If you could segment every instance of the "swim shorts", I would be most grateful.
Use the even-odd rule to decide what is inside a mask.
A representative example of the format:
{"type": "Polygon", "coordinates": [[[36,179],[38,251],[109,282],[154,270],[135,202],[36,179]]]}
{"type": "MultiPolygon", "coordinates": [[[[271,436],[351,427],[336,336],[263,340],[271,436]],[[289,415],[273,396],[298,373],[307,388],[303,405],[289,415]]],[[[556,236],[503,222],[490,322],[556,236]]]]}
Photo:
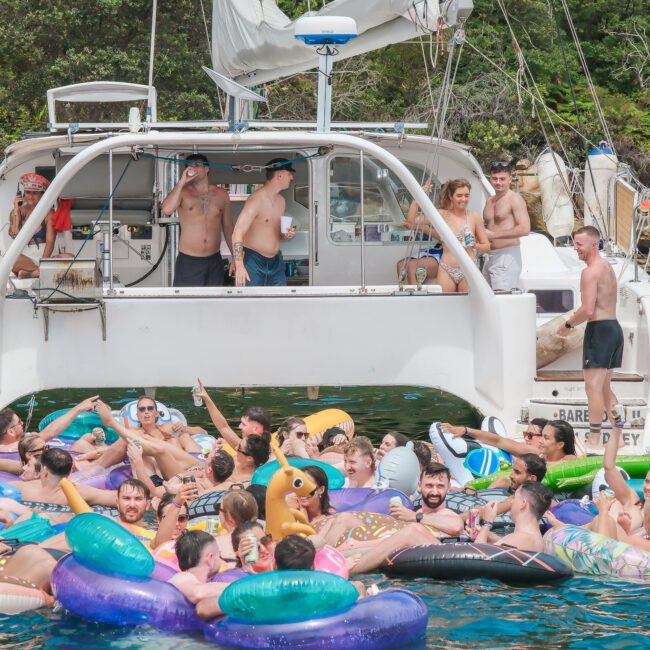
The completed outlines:
{"type": "Polygon", "coordinates": [[[179,252],[176,259],[174,279],[174,287],[196,287],[223,286],[225,278],[223,259],[219,251],[211,256],[200,257],[192,256],[179,252]]]}
{"type": "Polygon", "coordinates": [[[518,287],[522,266],[521,250],[519,246],[511,246],[505,248],[493,250],[488,255],[483,268],[483,274],[493,290],[510,290],[518,287]]]}
{"type": "Polygon", "coordinates": [[[612,369],[621,367],[623,354],[624,340],[622,328],[616,319],[611,320],[589,321],[586,326],[583,345],[583,369],[600,368],[612,369]]]}
{"type": "Polygon", "coordinates": [[[244,264],[250,279],[245,286],[286,286],[285,268],[282,253],[278,252],[275,256],[270,258],[262,255],[254,250],[244,247],[244,264]]]}

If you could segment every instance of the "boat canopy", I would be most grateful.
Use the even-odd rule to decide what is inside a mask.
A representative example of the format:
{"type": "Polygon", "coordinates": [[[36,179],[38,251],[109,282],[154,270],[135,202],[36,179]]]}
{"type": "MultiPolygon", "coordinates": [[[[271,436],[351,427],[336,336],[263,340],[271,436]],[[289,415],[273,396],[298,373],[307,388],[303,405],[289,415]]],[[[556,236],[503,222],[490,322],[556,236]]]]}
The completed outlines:
{"type": "MultiPolygon", "coordinates": [[[[318,55],[313,47],[306,45],[294,37],[294,23],[278,7],[275,0],[214,0],[212,25],[213,59],[214,70],[247,86],[256,85],[318,67],[318,55]]],[[[356,22],[359,36],[347,44],[340,46],[338,60],[360,54],[415,37],[419,34],[436,32],[440,15],[439,3],[435,0],[333,0],[317,11],[306,14],[314,16],[344,16],[353,18],[356,22]]]]}

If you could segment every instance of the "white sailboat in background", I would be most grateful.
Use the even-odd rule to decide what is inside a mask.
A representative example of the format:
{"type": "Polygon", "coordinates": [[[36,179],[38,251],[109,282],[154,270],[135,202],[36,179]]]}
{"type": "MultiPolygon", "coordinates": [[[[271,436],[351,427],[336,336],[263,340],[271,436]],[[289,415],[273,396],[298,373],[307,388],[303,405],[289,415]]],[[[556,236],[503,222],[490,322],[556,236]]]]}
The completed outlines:
{"type": "MultiPolygon", "coordinates": [[[[215,0],[213,4],[213,69],[225,79],[237,111],[228,121],[164,122],[156,119],[155,91],[151,86],[95,82],[49,91],[49,132],[11,145],[0,168],[0,205],[11,206],[19,176],[35,170],[54,180],[15,240],[0,232],[0,406],[35,391],[59,387],[167,386],[192,385],[197,374],[212,386],[417,385],[436,387],[461,397],[486,414],[499,416],[514,434],[533,416],[568,418],[584,436],[587,422],[579,350],[570,351],[537,370],[535,329],[578,305],[580,265],[571,246],[560,246],[537,232],[522,240],[524,267],[519,291],[494,294],[419,185],[426,175],[439,185],[451,177],[472,179],[471,209],[481,211],[491,189],[469,148],[459,143],[410,133],[421,124],[331,124],[331,131],[314,129],[315,123],[250,120],[245,96],[231,80],[248,87],[319,66],[319,54],[294,38],[295,25],[270,1],[215,0]],[[235,219],[252,187],[264,179],[264,164],[274,157],[289,157],[297,171],[294,184],[286,193],[287,209],[299,229],[296,239],[282,244],[290,282],[286,288],[173,288],[173,265],[178,248],[178,219],[161,218],[160,203],[178,179],[179,159],[193,150],[209,157],[212,181],[228,186],[235,219]],[[441,294],[437,285],[402,286],[395,273],[396,262],[421,245],[401,225],[412,196],[457,256],[470,285],[469,294],[441,294]],[[70,261],[51,260],[37,287],[9,277],[15,259],[40,226],[48,208],[59,198],[74,199],[69,251],[77,256],[74,270],[93,272],[101,264],[103,280],[82,294],[70,279],[70,261]],[[148,101],[145,121],[132,113],[128,123],[74,124],[57,120],[57,104],[64,102],[148,101]]],[[[641,453],[649,447],[650,283],[646,274],[624,254],[632,246],[642,193],[618,167],[605,193],[618,245],[606,251],[620,281],[619,316],[627,338],[623,369],[616,376],[615,389],[637,425],[625,429],[626,452],[641,453]]],[[[316,15],[355,18],[360,36],[339,47],[339,59],[436,31],[440,22],[461,29],[471,12],[471,2],[333,1],[316,15]]]]}

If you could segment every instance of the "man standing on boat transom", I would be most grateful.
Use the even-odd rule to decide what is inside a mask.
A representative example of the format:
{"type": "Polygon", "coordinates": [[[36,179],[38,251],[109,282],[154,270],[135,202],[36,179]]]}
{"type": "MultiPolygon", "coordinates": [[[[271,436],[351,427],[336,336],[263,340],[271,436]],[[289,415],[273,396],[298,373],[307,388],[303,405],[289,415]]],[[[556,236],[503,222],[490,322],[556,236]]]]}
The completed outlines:
{"type": "Polygon", "coordinates": [[[520,239],[530,233],[530,220],[526,204],[522,197],[510,189],[512,178],[511,166],[509,162],[496,161],[491,164],[490,169],[489,180],[495,191],[495,196],[488,199],[484,208],[483,215],[491,248],[482,272],[493,290],[510,290],[518,287],[522,264],[520,245],[520,239]]]}
{"type": "Polygon", "coordinates": [[[625,419],[625,410],[611,389],[612,369],[621,367],[624,343],[623,331],[616,318],[617,288],[616,276],[609,262],[599,255],[600,234],[594,226],[584,226],[574,233],[574,243],[579,259],[587,264],[581,275],[580,287],[581,295],[581,305],[557,331],[559,336],[567,336],[568,330],[587,320],[583,344],[583,369],[589,416],[589,432],[585,448],[593,450],[600,448],[603,413],[607,413],[615,429],[622,429],[625,419]]]}
{"type": "Polygon", "coordinates": [[[276,158],[266,164],[266,182],[248,198],[236,222],[233,234],[233,256],[235,264],[235,286],[286,286],[284,263],[280,249],[280,239],[292,240],[296,231],[295,227],[289,228],[286,233],[281,233],[281,218],[284,213],[286,204],[281,192],[288,189],[294,177],[295,171],[288,159],[276,158]]]}
{"type": "Polygon", "coordinates": [[[233,227],[229,195],[227,191],[209,183],[208,179],[209,169],[208,159],[201,154],[192,154],[185,159],[186,167],[176,185],[161,204],[162,212],[167,216],[178,210],[181,229],[179,251],[176,261],[174,279],[174,287],[223,286],[225,278],[223,261],[220,252],[222,231],[231,252],[233,227]]]}

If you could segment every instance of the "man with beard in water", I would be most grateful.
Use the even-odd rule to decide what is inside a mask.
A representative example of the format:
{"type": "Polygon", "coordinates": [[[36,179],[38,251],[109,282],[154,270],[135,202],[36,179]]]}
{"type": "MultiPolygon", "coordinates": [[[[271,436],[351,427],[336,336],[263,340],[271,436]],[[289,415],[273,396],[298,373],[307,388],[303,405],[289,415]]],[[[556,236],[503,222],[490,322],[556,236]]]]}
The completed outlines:
{"type": "MultiPolygon", "coordinates": [[[[21,547],[9,558],[4,566],[0,568],[0,582],[27,582],[49,594],[52,593],[50,581],[51,575],[57,561],[70,551],[64,532],[39,544],[29,544],[21,547]]],[[[142,528],[145,513],[150,505],[150,495],[146,485],[136,479],[126,479],[117,489],[117,507],[119,515],[116,521],[139,539],[146,547],[154,532],[142,528]]],[[[0,553],[10,549],[0,542],[0,553]]]]}
{"type": "Polygon", "coordinates": [[[439,543],[439,536],[457,536],[463,531],[463,521],[458,514],[445,507],[445,501],[450,485],[450,473],[447,467],[439,463],[432,462],[422,471],[418,487],[422,497],[422,508],[415,512],[400,504],[390,504],[390,515],[407,525],[375,546],[368,549],[359,549],[363,554],[352,570],[357,574],[374,570],[390,555],[398,549],[418,545],[439,543]]]}

